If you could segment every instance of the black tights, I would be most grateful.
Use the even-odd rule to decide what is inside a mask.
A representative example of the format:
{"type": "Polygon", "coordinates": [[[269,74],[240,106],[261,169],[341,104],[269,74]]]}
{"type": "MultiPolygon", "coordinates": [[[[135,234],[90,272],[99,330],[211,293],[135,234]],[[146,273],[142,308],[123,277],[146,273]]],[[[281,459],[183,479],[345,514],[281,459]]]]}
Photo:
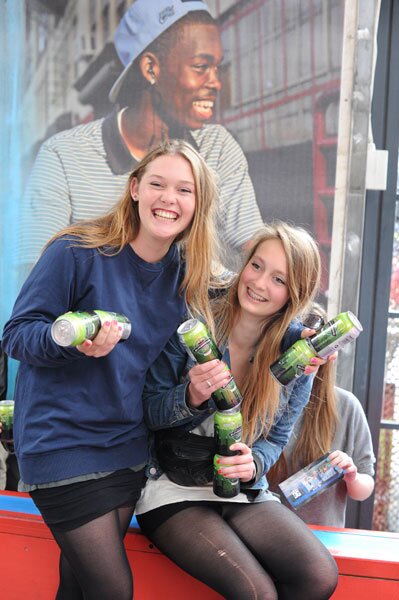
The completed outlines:
{"type": "Polygon", "coordinates": [[[116,509],[73,530],[63,532],[51,531],[61,550],[60,563],[60,582],[57,594],[56,600],[131,600],[133,596],[133,578],[124,545],[124,538],[130,523],[134,509],[130,507],[116,509]]]}
{"type": "Polygon", "coordinates": [[[337,568],[335,562],[327,550],[302,521],[286,507],[276,502],[268,501],[263,503],[251,504],[228,503],[218,506],[194,506],[186,508],[167,519],[150,536],[155,545],[183,569],[218,592],[228,600],[320,600],[330,598],[337,584],[337,568]]]}

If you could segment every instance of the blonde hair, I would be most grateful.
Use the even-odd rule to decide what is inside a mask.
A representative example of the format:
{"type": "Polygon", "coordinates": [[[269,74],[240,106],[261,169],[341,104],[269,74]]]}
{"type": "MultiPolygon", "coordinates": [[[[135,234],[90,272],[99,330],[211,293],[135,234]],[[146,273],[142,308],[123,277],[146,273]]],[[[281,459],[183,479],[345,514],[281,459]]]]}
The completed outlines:
{"type": "MultiPolygon", "coordinates": [[[[291,454],[291,469],[295,471],[312,462],[325,453],[330,451],[338,420],[335,389],[335,363],[327,362],[320,366],[314,380],[309,401],[303,412],[301,428],[291,454]]],[[[269,472],[268,477],[269,483],[276,485],[288,476],[288,467],[286,457],[283,452],[279,459],[269,472]]],[[[326,314],[323,308],[315,302],[311,312],[326,319],[326,314]]]]}
{"type": "Polygon", "coordinates": [[[280,402],[280,387],[270,374],[269,367],[281,353],[281,346],[283,338],[291,321],[307,311],[319,288],[321,265],[317,244],[306,230],[283,222],[275,222],[264,226],[257,236],[243,268],[229,290],[227,300],[216,301],[215,310],[216,332],[218,343],[225,342],[239,314],[238,286],[241,275],[246,266],[251,260],[260,245],[269,240],[279,240],[282,244],[287,260],[287,283],[289,298],[282,310],[266,319],[263,325],[262,332],[252,363],[241,390],[244,399],[241,408],[244,426],[244,437],[250,446],[261,433],[266,437],[274,421],[280,402]]]}
{"type": "Polygon", "coordinates": [[[138,204],[132,200],[130,188],[134,177],[140,183],[148,165],[160,156],[181,156],[189,162],[193,173],[196,195],[195,213],[189,226],[174,240],[181,243],[183,257],[186,262],[185,275],[180,289],[185,295],[185,300],[194,314],[203,315],[213,331],[213,316],[209,306],[208,291],[211,276],[212,262],[216,257],[216,236],[214,226],[214,215],[217,193],[217,188],[214,175],[201,156],[190,144],[183,140],[169,140],[152,149],[139,163],[130,175],[124,195],[110,212],[97,219],[75,223],[58,232],[48,243],[62,236],[77,237],[76,245],[87,248],[96,248],[101,253],[108,256],[116,255],[127,245],[137,237],[140,227],[138,204]]]}

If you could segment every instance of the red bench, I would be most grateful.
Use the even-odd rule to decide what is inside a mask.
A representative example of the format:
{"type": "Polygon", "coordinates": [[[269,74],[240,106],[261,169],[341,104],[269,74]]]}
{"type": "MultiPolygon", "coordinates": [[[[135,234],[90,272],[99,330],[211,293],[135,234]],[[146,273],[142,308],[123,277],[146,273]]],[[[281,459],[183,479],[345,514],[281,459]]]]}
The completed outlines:
{"type": "MultiPolygon", "coordinates": [[[[1,596],[10,600],[53,600],[58,583],[58,548],[28,495],[5,492],[0,492],[0,546],[1,596]]],[[[338,587],[332,598],[336,600],[399,600],[399,534],[358,530],[312,527],[315,533],[331,552],[337,562],[340,574],[338,587]]],[[[133,519],[131,528],[126,538],[126,547],[135,582],[135,600],[153,600],[160,598],[167,600],[216,600],[222,597],[184,572],[158,551],[141,532],[133,519]]]]}

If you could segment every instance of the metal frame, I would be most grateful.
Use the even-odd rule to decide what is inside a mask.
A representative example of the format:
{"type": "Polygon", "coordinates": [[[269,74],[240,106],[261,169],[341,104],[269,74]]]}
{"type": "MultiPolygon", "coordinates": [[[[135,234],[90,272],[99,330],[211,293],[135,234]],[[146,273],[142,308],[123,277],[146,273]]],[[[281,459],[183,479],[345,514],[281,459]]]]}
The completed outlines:
{"type": "MultiPolygon", "coordinates": [[[[378,50],[372,111],[372,123],[374,138],[377,147],[389,150],[387,189],[381,192],[367,191],[366,199],[359,306],[358,315],[364,327],[362,342],[357,345],[355,363],[353,392],[362,401],[369,423],[373,440],[374,449],[377,455],[380,429],[387,426],[381,420],[381,412],[384,395],[384,378],[391,268],[395,214],[399,135],[399,74],[397,68],[397,49],[399,45],[399,3],[395,0],[382,0],[380,14],[378,33],[378,50]]],[[[369,499],[361,503],[350,503],[347,521],[347,526],[371,529],[374,495],[369,499]]],[[[390,429],[395,427],[389,424],[390,429]]]]}

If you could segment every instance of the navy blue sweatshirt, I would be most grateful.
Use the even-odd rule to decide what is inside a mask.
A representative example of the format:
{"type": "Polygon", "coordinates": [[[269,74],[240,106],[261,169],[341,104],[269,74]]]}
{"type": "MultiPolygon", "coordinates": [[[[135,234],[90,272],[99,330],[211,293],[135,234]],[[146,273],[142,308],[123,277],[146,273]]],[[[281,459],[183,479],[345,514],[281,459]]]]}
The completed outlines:
{"type": "Polygon", "coordinates": [[[6,353],[20,362],[15,391],[15,414],[14,433],[16,450],[22,481],[29,484],[52,482],[93,472],[116,470],[141,464],[147,460],[147,431],[144,424],[141,398],[146,372],[177,328],[185,313],[184,299],[178,292],[184,269],[177,246],[173,245],[162,261],[155,263],[146,263],[127,245],[116,257],[104,256],[96,250],[74,247],[71,241],[61,238],[47,248],[27,279],[16,301],[11,318],[5,325],[2,344],[6,353]],[[62,348],[52,340],[50,332],[52,323],[59,315],[69,311],[98,309],[125,314],[131,320],[132,330],[129,339],[120,343],[106,356],[101,358],[87,357],[74,348],[62,348]]]}

